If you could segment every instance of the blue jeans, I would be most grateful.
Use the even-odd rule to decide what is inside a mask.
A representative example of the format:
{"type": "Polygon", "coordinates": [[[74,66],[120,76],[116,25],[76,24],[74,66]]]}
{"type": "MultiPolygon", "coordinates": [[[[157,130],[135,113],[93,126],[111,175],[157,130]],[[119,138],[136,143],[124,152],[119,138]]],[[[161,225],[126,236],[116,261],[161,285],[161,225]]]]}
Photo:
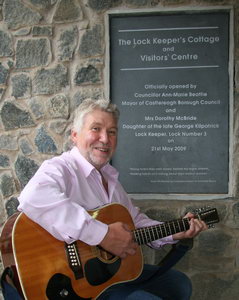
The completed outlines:
{"type": "Polygon", "coordinates": [[[192,292],[192,287],[190,279],[183,273],[172,269],[160,275],[160,267],[153,265],[145,265],[142,273],[139,278],[133,281],[119,284],[110,287],[97,298],[97,300],[189,300],[192,292]]]}
{"type": "Polygon", "coordinates": [[[17,290],[8,283],[6,282],[5,281],[2,285],[2,293],[4,297],[5,300],[22,300],[22,299],[17,290]]]}

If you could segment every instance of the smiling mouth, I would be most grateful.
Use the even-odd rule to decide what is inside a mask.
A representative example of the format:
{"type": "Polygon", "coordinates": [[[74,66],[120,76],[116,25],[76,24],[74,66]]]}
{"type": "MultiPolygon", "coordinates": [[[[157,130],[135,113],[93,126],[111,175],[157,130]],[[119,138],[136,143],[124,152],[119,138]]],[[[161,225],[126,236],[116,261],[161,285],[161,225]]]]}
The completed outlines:
{"type": "Polygon", "coordinates": [[[110,148],[109,148],[95,147],[95,149],[102,152],[107,153],[110,151],[110,148]]]}

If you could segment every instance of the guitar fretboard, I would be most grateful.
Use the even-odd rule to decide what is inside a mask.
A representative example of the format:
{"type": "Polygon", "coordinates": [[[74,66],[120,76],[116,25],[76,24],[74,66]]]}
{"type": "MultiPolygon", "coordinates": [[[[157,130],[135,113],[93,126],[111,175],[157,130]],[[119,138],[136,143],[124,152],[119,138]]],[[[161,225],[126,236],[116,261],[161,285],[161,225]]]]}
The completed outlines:
{"type": "Polygon", "coordinates": [[[134,237],[136,242],[140,245],[146,244],[148,243],[162,238],[176,233],[188,230],[190,226],[189,223],[189,219],[187,218],[183,218],[185,219],[180,219],[174,220],[160,224],[147,227],[140,228],[133,231],[134,237]]]}

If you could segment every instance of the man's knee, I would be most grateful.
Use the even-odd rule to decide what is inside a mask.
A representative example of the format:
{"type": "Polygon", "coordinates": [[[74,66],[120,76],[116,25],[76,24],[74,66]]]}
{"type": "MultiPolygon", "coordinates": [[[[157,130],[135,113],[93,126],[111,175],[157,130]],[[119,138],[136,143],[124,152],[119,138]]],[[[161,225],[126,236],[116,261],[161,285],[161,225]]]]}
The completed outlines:
{"type": "Polygon", "coordinates": [[[178,285],[177,291],[178,289],[179,297],[176,299],[186,299],[184,300],[190,299],[192,292],[192,283],[190,278],[185,274],[181,272],[178,272],[178,285]]]}
{"type": "Polygon", "coordinates": [[[143,290],[137,290],[129,294],[127,298],[125,299],[130,300],[163,300],[163,299],[155,295],[143,290]]]}

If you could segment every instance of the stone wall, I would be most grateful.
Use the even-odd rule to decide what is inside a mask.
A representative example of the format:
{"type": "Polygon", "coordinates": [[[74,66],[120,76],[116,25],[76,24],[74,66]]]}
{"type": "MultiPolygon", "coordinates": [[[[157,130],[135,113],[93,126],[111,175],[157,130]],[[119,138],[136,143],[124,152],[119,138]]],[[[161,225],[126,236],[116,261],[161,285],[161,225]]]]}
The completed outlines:
{"type": "MultiPolygon", "coordinates": [[[[0,219],[2,227],[6,219],[15,212],[18,204],[17,198],[21,190],[33,175],[43,160],[58,154],[69,148],[69,126],[72,113],[81,101],[88,97],[98,98],[105,95],[106,46],[104,37],[106,31],[104,17],[109,9],[127,10],[156,8],[154,10],[181,8],[188,6],[194,8],[230,5],[234,7],[234,36],[235,40],[234,59],[235,68],[233,148],[231,152],[233,164],[233,197],[226,199],[196,200],[177,200],[168,198],[164,200],[140,200],[134,199],[135,203],[151,216],[161,220],[172,219],[181,215],[191,208],[209,205],[218,209],[221,221],[214,229],[205,232],[195,239],[193,250],[184,257],[177,266],[192,278],[194,289],[192,300],[237,299],[239,291],[239,216],[238,192],[239,166],[239,130],[238,106],[239,92],[239,29],[238,25],[239,5],[237,0],[104,0],[0,0],[0,219]]],[[[157,252],[144,248],[145,257],[148,262],[157,263],[166,252],[167,248],[157,252]]]]}

